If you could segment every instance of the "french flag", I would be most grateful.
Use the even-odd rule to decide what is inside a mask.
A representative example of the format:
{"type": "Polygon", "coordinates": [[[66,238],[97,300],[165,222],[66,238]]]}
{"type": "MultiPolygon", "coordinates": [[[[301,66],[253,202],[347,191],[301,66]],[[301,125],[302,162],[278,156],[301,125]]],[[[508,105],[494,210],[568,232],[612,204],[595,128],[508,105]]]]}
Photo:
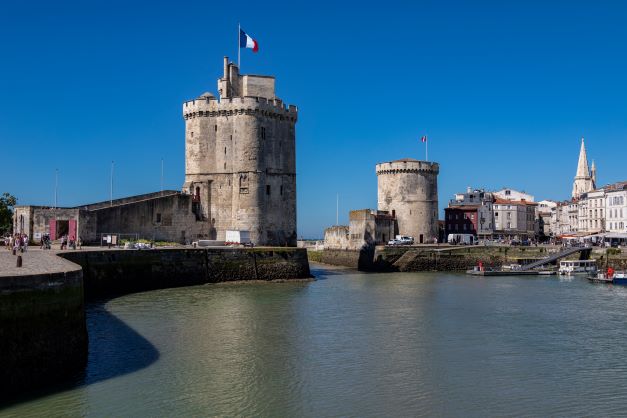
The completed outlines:
{"type": "Polygon", "coordinates": [[[254,53],[258,52],[258,42],[241,29],[240,30],[240,35],[239,40],[240,38],[239,44],[240,48],[248,48],[252,49],[254,53]]]}
{"type": "Polygon", "coordinates": [[[421,138],[421,142],[426,143],[427,141],[427,136],[422,136],[421,138]]]}

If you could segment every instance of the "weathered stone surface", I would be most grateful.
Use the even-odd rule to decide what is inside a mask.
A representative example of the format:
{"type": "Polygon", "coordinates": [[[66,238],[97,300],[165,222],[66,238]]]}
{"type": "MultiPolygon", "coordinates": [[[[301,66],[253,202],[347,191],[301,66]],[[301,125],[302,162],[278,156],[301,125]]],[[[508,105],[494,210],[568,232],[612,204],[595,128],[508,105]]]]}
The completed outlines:
{"type": "Polygon", "coordinates": [[[183,114],[186,125],[186,175],[183,190],[194,197],[194,205],[199,217],[213,228],[215,236],[210,238],[224,241],[227,230],[249,230],[252,241],[260,245],[296,245],[296,179],[295,126],[297,119],[297,110],[295,106],[286,106],[274,95],[274,78],[261,76],[240,76],[236,64],[225,62],[223,77],[218,80],[220,99],[207,94],[183,104],[183,114]]]}
{"type": "Polygon", "coordinates": [[[83,267],[85,294],[87,299],[118,295],[149,290],[229,281],[306,279],[311,277],[305,248],[228,248],[182,249],[126,250],[81,251],[60,253],[61,256],[83,267]]]}
{"type": "MultiPolygon", "coordinates": [[[[68,378],[83,368],[87,357],[87,333],[85,319],[81,268],[65,260],[48,263],[43,262],[49,259],[45,256],[36,263],[37,254],[28,252],[25,256],[25,267],[18,272],[3,269],[0,279],[0,358],[2,362],[0,369],[0,398],[6,398],[23,391],[39,387],[68,378]],[[51,272],[52,268],[60,271],[51,272]]],[[[2,254],[3,263],[6,255],[2,254]]]]}
{"type": "Polygon", "coordinates": [[[437,177],[439,170],[439,164],[431,162],[406,159],[396,161],[377,164],[376,169],[378,184],[378,210],[387,211],[396,217],[398,228],[398,234],[412,236],[416,243],[432,243],[434,239],[438,237],[438,200],[437,177]]]}

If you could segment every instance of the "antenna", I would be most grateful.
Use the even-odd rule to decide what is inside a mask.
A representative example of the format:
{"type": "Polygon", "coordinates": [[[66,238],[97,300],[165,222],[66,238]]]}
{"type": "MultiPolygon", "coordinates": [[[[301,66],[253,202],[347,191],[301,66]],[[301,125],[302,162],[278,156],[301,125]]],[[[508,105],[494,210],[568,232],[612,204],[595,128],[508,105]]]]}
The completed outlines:
{"type": "Polygon", "coordinates": [[[57,202],[58,196],[58,169],[59,168],[55,169],[55,179],[54,198],[54,208],[56,209],[58,204],[58,200],[57,202]]]}

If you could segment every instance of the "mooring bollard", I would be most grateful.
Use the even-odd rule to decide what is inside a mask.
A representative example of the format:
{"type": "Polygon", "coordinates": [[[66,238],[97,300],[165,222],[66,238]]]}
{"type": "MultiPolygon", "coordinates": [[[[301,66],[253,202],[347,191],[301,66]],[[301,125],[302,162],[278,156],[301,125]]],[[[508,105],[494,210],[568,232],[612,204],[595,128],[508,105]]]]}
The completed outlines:
{"type": "Polygon", "coordinates": [[[16,267],[22,267],[22,257],[23,256],[19,255],[18,254],[17,259],[16,267]]]}

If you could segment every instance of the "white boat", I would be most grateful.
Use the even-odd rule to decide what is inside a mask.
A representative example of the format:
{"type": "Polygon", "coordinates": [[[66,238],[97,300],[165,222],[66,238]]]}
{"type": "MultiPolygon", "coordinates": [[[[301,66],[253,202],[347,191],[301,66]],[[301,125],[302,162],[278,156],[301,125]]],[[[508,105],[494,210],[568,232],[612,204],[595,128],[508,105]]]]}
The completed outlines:
{"type": "Polygon", "coordinates": [[[597,271],[596,260],[566,260],[560,262],[559,273],[561,275],[573,275],[577,274],[596,275],[597,271]]]}

